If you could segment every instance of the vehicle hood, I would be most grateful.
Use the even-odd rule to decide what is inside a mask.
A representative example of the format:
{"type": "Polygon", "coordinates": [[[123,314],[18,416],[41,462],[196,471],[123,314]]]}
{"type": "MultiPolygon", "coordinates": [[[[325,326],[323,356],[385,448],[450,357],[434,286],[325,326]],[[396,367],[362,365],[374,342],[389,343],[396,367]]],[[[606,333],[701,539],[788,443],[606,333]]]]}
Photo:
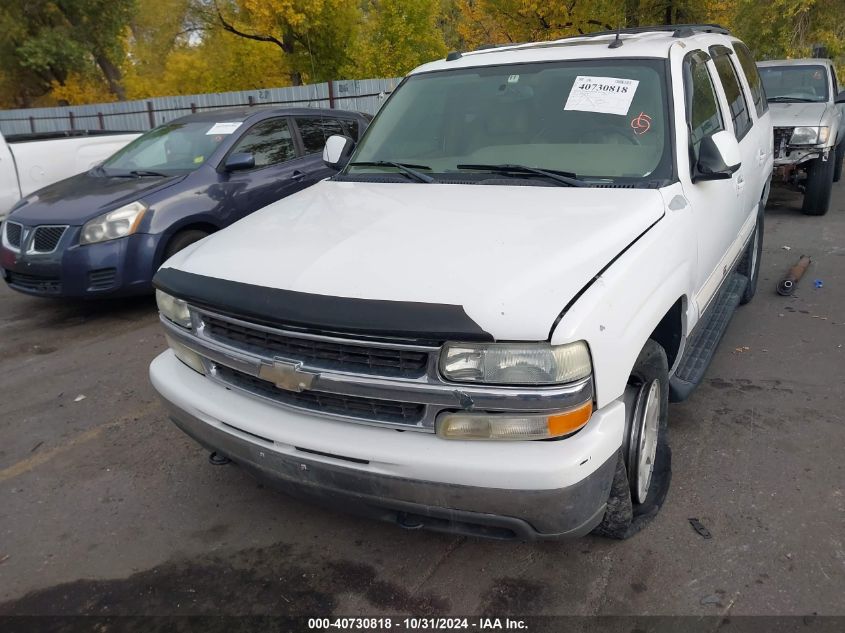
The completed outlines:
{"type": "Polygon", "coordinates": [[[777,127],[818,126],[823,124],[823,119],[829,106],[825,103],[770,103],[769,107],[772,119],[772,126],[777,127]]]}
{"type": "Polygon", "coordinates": [[[361,183],[326,181],[269,206],[169,259],[164,266],[203,276],[271,288],[325,296],[461,306],[468,316],[497,340],[546,340],[559,313],[610,261],[664,215],[664,205],[658,190],[440,184],[361,183]]]}
{"type": "Polygon", "coordinates": [[[164,177],[120,178],[99,176],[91,172],[85,172],[45,187],[26,197],[27,203],[14,209],[9,219],[28,225],[51,224],[79,225],[101,214],[149,195],[168,187],[183,179],[185,176],[164,177]]]}

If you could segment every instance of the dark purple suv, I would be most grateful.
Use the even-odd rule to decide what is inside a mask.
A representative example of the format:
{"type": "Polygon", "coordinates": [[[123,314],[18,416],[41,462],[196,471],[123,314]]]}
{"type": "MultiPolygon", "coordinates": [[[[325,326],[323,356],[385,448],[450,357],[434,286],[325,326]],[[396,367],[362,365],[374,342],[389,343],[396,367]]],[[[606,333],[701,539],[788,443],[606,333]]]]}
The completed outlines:
{"type": "Polygon", "coordinates": [[[335,110],[275,108],[242,108],[217,110],[182,117],[147,132],[95,168],[35,192],[17,203],[3,224],[0,251],[0,273],[11,288],[31,295],[81,297],[150,293],[152,276],[163,261],[180,249],[273,202],[298,191],[335,173],[323,164],[321,154],[326,137],[339,133],[357,142],[370,120],[369,115],[335,110]]]}

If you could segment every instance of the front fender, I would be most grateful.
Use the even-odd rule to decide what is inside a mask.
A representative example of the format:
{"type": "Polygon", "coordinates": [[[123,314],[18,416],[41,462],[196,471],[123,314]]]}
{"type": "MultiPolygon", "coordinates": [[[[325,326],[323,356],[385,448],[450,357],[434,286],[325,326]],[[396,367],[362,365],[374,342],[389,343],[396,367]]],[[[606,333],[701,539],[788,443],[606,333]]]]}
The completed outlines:
{"type": "Polygon", "coordinates": [[[554,345],[583,339],[588,343],[593,359],[597,405],[602,408],[622,395],[639,352],[664,316],[679,299],[683,299],[683,333],[687,332],[694,303],[687,300],[691,294],[696,248],[690,225],[691,208],[687,205],[683,210],[667,210],[667,215],[602,273],[563,316],[552,333],[551,341],[554,345]]]}

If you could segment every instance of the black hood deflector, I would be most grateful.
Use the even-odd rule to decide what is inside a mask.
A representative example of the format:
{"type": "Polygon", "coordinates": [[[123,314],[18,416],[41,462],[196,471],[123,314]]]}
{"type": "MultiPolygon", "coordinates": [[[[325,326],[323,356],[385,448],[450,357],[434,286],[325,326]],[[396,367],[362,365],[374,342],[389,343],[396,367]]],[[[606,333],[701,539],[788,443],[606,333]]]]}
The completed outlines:
{"type": "Polygon", "coordinates": [[[493,337],[468,316],[462,306],[455,305],[352,298],[320,295],[266,287],[190,273],[173,268],[163,268],[158,271],[153,280],[155,287],[194,305],[226,315],[270,326],[291,328],[320,333],[364,336],[370,338],[390,339],[437,344],[447,340],[472,341],[494,341],[493,337]]]}

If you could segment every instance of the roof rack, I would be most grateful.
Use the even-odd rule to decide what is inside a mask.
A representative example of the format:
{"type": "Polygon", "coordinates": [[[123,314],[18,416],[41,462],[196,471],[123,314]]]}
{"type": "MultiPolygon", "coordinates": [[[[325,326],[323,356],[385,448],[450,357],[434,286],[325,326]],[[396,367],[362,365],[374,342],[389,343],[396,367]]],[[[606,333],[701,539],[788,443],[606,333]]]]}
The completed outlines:
{"type": "MultiPolygon", "coordinates": [[[[656,32],[671,32],[674,38],[687,38],[699,33],[708,33],[730,35],[729,30],[717,24],[676,24],[674,25],[661,25],[621,28],[619,29],[600,31],[569,36],[546,42],[518,43],[490,44],[481,46],[467,53],[493,52],[495,49],[526,46],[554,46],[567,40],[583,38],[589,38],[605,36],[617,36],[611,46],[615,48],[622,45],[622,41],[619,36],[625,34],[629,35],[656,32]]],[[[454,51],[447,54],[446,61],[454,61],[461,58],[464,53],[460,51],[454,51]]]]}
{"type": "Polygon", "coordinates": [[[573,38],[595,37],[622,34],[637,34],[653,32],[671,32],[673,37],[680,38],[690,37],[698,33],[712,33],[728,35],[731,34],[729,30],[717,24],[676,24],[674,25],[661,25],[633,27],[594,32],[581,35],[569,36],[573,38]]]}

